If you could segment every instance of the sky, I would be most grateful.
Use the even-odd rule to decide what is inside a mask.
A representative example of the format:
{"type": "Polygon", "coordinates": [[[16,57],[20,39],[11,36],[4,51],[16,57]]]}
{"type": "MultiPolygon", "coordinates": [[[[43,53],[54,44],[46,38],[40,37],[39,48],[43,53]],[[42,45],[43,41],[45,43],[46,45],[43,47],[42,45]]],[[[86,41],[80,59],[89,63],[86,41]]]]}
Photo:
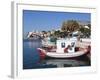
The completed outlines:
{"type": "Polygon", "coordinates": [[[68,20],[72,20],[85,21],[90,21],[91,19],[91,14],[89,13],[81,13],[77,12],[79,13],[73,12],[59,12],[45,11],[41,11],[27,10],[23,10],[23,25],[24,33],[32,31],[37,31],[35,30],[41,31],[45,31],[43,30],[48,31],[55,29],[57,29],[61,28],[63,22],[68,20]]]}

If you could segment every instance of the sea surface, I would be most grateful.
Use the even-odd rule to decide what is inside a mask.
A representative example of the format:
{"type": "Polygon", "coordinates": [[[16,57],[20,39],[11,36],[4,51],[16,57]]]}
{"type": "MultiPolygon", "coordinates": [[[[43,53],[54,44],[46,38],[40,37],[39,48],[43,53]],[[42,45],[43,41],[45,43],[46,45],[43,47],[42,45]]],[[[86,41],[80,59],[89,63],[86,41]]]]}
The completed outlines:
{"type": "Polygon", "coordinates": [[[41,60],[39,55],[39,51],[38,53],[37,48],[41,48],[42,47],[41,40],[23,40],[23,69],[33,69],[48,68],[57,68],[61,67],[59,68],[64,67],[79,67],[90,66],[91,64],[90,63],[90,59],[85,55],[77,58],[71,59],[58,59],[46,57],[45,59],[41,60]]]}

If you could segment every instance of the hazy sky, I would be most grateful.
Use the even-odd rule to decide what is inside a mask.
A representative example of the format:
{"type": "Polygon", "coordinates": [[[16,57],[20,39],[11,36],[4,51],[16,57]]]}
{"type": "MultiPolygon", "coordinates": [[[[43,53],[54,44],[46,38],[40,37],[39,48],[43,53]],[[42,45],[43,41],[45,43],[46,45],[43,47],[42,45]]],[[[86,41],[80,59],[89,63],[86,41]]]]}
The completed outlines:
{"type": "Polygon", "coordinates": [[[74,19],[72,20],[85,21],[90,21],[91,19],[91,14],[89,13],[82,13],[68,12],[57,12],[45,11],[41,11],[27,10],[23,10],[23,26],[24,32],[27,32],[36,30],[41,31],[45,30],[48,31],[54,29],[59,29],[62,25],[63,21],[71,20],[74,19]]]}

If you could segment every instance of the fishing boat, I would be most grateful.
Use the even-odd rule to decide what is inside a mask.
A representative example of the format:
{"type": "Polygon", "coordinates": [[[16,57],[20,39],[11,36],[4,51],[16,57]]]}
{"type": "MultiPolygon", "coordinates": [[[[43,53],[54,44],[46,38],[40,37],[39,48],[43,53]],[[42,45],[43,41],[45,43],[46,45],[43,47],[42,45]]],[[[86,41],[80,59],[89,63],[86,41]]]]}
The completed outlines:
{"type": "Polygon", "coordinates": [[[79,44],[77,44],[76,40],[71,39],[69,40],[59,40],[57,41],[57,45],[56,49],[52,48],[50,50],[46,50],[41,48],[37,48],[37,49],[42,56],[45,57],[46,56],[54,58],[72,58],[76,57],[81,56],[89,52],[90,50],[90,45],[85,45],[84,47],[82,43],[80,43],[81,45],[80,47],[79,44]]]}
{"type": "Polygon", "coordinates": [[[68,53],[69,52],[65,53],[58,52],[60,53],[56,52],[46,52],[46,50],[39,48],[38,49],[38,50],[42,55],[51,57],[56,58],[71,58],[81,56],[87,53],[88,51],[88,49],[85,49],[74,52],[68,53]]]}

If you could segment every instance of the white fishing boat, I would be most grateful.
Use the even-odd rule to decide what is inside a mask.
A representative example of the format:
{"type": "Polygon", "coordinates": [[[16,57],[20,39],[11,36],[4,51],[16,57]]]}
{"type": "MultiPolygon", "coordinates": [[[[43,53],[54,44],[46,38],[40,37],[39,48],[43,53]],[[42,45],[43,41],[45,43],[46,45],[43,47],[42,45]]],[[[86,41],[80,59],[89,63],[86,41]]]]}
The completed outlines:
{"type": "Polygon", "coordinates": [[[74,52],[68,53],[64,53],[58,52],[60,53],[56,52],[47,52],[44,50],[40,48],[37,49],[42,53],[40,54],[45,54],[47,56],[57,58],[71,58],[81,56],[87,53],[87,49],[82,50],[74,52]]]}
{"type": "MultiPolygon", "coordinates": [[[[41,54],[42,55],[43,55],[55,58],[72,58],[76,57],[81,56],[87,53],[90,49],[91,48],[87,47],[91,45],[86,45],[83,47],[84,46],[80,47],[82,46],[78,46],[78,50],[77,51],[75,50],[77,46],[77,43],[75,39],[74,40],[72,39],[68,40],[58,40],[57,43],[57,48],[55,49],[51,49],[51,51],[49,50],[50,51],[40,48],[38,48],[38,50],[41,54]],[[70,45],[70,46],[69,47],[69,45],[70,45]]],[[[78,45],[79,45],[79,44],[78,43],[78,45]]]]}

